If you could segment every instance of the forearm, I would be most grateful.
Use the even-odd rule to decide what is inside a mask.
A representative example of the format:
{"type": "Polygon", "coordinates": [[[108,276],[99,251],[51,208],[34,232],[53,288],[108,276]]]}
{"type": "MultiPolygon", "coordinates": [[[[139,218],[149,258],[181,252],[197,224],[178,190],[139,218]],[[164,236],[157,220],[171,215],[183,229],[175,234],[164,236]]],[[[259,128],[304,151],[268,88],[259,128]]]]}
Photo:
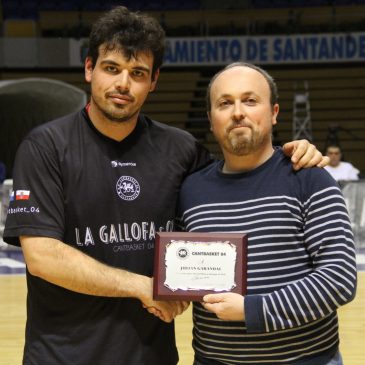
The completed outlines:
{"type": "Polygon", "coordinates": [[[142,300],[151,291],[150,278],[106,265],[98,261],[76,249],[58,240],[45,237],[20,237],[22,247],[26,263],[29,271],[32,275],[37,276],[49,282],[73,291],[89,295],[113,297],[133,297],[142,300]]]}

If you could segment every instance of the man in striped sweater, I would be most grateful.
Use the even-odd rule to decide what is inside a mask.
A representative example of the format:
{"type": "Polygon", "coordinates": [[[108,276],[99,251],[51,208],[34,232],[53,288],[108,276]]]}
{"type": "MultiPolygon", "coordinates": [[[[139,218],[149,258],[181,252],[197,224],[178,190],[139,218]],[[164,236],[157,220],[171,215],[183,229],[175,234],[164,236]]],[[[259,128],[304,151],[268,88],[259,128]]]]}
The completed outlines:
{"type": "Polygon", "coordinates": [[[318,168],[295,171],[281,150],[272,147],[272,126],[276,124],[279,110],[276,86],[271,76],[262,69],[250,64],[236,63],[228,66],[214,76],[208,88],[207,97],[208,114],[212,131],[222,149],[225,158],[186,178],[181,190],[179,214],[180,222],[189,232],[245,232],[248,236],[247,294],[223,293],[206,295],[201,303],[193,303],[193,345],[195,352],[195,365],[217,364],[262,364],[341,365],[342,361],[339,349],[338,320],[336,310],[353,299],[356,291],[356,267],[353,237],[346,207],[338,185],[325,170],[318,168]]]}

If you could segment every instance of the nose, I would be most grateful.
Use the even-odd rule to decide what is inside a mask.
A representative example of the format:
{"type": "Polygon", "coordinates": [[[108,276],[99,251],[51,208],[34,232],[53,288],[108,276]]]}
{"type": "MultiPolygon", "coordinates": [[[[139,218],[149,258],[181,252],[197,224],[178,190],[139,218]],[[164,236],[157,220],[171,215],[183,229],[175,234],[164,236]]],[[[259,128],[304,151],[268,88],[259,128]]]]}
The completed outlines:
{"type": "Polygon", "coordinates": [[[234,121],[241,121],[245,116],[245,112],[243,104],[241,101],[242,100],[236,100],[234,104],[232,117],[234,121]]]}
{"type": "Polygon", "coordinates": [[[128,91],[130,87],[130,81],[129,74],[128,70],[123,70],[119,75],[119,76],[116,80],[116,81],[115,85],[117,90],[122,91],[128,91]]]}

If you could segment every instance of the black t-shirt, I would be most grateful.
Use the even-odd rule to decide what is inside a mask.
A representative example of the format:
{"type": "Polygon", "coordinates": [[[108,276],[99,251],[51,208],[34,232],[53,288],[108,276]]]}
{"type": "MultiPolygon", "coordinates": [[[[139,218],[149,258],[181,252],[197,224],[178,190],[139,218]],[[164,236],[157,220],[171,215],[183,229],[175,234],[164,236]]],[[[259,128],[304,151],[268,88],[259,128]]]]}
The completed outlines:
{"type": "MultiPolygon", "coordinates": [[[[171,230],[176,207],[177,195],[182,181],[186,175],[209,162],[209,153],[187,132],[161,124],[141,116],[134,131],[121,142],[117,142],[99,133],[88,118],[86,111],[82,111],[43,125],[32,131],[21,144],[17,153],[13,175],[14,185],[4,233],[4,241],[19,246],[19,235],[43,236],[56,238],[109,265],[149,276],[153,275],[154,232],[171,230]]],[[[27,272],[28,289],[26,339],[24,363],[42,365],[80,364],[84,365],[143,364],[176,364],[177,358],[173,324],[167,324],[145,311],[138,300],[129,298],[108,298],[85,295],[70,291],[33,276],[27,272]]]]}

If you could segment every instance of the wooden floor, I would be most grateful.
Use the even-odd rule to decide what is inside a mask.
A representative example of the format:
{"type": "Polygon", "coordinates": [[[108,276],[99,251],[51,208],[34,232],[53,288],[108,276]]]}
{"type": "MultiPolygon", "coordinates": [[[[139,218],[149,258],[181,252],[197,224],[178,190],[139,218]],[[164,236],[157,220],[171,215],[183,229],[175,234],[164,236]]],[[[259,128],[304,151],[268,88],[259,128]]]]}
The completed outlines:
{"type": "MultiPolygon", "coordinates": [[[[25,276],[0,276],[0,365],[20,365],[21,363],[24,340],[25,306],[26,292],[25,276]]],[[[365,271],[359,274],[359,284],[356,299],[348,305],[343,307],[339,310],[340,322],[341,350],[344,361],[344,365],[365,365],[365,271]]],[[[193,357],[191,346],[191,307],[187,311],[176,320],[176,330],[180,359],[179,365],[191,365],[193,357]]]]}

